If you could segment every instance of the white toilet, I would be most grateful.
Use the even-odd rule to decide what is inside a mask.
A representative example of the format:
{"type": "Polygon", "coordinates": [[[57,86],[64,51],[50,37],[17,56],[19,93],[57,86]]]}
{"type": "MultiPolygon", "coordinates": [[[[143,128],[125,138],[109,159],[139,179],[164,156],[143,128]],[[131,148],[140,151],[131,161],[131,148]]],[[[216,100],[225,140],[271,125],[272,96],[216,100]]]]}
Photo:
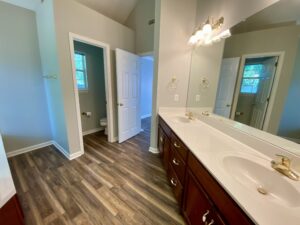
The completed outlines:
{"type": "Polygon", "coordinates": [[[106,136],[108,134],[107,129],[107,118],[101,118],[100,121],[100,126],[105,128],[105,131],[104,132],[106,136]]]}

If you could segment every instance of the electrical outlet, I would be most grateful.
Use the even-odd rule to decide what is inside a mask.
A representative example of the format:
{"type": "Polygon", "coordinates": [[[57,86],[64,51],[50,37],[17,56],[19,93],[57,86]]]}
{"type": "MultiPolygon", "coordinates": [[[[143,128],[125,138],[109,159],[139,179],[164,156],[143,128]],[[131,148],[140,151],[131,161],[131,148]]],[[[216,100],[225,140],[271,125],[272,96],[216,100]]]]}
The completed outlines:
{"type": "Polygon", "coordinates": [[[197,101],[195,102],[200,102],[200,98],[202,97],[198,94],[197,93],[195,100],[197,101]]]}
{"type": "Polygon", "coordinates": [[[180,95],[176,94],[174,96],[174,101],[177,102],[179,101],[179,96],[180,95]]]}

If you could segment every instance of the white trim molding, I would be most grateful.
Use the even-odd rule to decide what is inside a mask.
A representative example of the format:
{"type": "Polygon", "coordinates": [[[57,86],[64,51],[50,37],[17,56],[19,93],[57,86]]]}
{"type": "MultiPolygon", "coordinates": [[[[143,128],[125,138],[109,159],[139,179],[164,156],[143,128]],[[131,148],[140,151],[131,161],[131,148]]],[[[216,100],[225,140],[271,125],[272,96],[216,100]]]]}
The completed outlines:
{"type": "Polygon", "coordinates": [[[84,149],[82,127],[80,108],[79,95],[76,78],[76,70],[74,60],[75,51],[74,48],[74,41],[76,41],[94,46],[98,47],[103,49],[104,65],[105,89],[107,106],[106,109],[107,115],[107,119],[108,141],[113,143],[114,125],[115,121],[114,120],[113,93],[112,87],[111,64],[110,59],[111,61],[110,52],[110,45],[93,39],[70,32],[69,35],[70,52],[72,69],[73,83],[73,93],[75,97],[76,112],[77,118],[77,126],[79,137],[81,151],[84,152],[84,149]]]}
{"type": "Polygon", "coordinates": [[[149,152],[153,153],[154,154],[159,154],[159,152],[157,148],[149,147],[149,152]]]}
{"type": "Polygon", "coordinates": [[[53,143],[53,141],[49,141],[47,142],[46,142],[35,145],[23,148],[16,150],[11,151],[6,153],[7,157],[10,158],[14,156],[15,156],[29,152],[52,145],[53,143]]]}
{"type": "Polygon", "coordinates": [[[6,153],[7,157],[9,158],[26,153],[40,149],[46,147],[53,145],[54,146],[69,160],[72,160],[84,154],[85,153],[81,151],[74,153],[71,154],[58,144],[57,142],[53,141],[49,141],[43,143],[27,147],[12,151],[6,153]]]}
{"type": "Polygon", "coordinates": [[[83,137],[84,136],[95,133],[101,131],[103,131],[105,129],[102,127],[98,128],[97,128],[89,130],[82,132],[83,133],[83,137]]]}

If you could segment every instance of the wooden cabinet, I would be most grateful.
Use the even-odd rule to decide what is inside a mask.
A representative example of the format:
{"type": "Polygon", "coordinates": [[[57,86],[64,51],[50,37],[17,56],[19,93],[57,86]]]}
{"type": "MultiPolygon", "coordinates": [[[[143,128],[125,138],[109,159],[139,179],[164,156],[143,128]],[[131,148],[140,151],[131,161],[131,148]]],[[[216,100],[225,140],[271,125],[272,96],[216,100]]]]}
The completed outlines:
{"type": "Polygon", "coordinates": [[[223,225],[225,224],[217,211],[213,206],[205,192],[193,174],[188,170],[184,193],[183,214],[186,219],[188,224],[197,225],[223,225]]]}
{"type": "Polygon", "coordinates": [[[20,205],[17,195],[16,195],[10,199],[0,210],[0,224],[3,225],[24,225],[24,217],[23,212],[20,205]]]}
{"type": "Polygon", "coordinates": [[[192,153],[160,117],[159,122],[159,141],[158,145],[163,157],[163,161],[168,174],[169,181],[182,212],[186,220],[189,225],[252,225],[254,224],[235,202],[211,175],[197,158],[192,153]]]}

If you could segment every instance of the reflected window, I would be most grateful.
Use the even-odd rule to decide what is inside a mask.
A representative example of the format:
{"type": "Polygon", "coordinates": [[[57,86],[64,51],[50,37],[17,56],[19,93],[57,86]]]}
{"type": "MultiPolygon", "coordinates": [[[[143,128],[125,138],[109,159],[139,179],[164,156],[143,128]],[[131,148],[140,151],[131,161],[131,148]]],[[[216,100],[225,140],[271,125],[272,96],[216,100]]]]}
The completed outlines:
{"type": "Polygon", "coordinates": [[[86,56],[82,53],[75,52],[75,58],[76,76],[78,90],[83,91],[87,91],[88,89],[87,73],[86,68],[86,56]]]}
{"type": "Polygon", "coordinates": [[[260,64],[252,64],[250,65],[245,65],[244,70],[243,77],[242,81],[241,88],[240,92],[246,94],[256,94],[258,91],[260,80],[262,78],[264,71],[264,65],[260,64]]]}

